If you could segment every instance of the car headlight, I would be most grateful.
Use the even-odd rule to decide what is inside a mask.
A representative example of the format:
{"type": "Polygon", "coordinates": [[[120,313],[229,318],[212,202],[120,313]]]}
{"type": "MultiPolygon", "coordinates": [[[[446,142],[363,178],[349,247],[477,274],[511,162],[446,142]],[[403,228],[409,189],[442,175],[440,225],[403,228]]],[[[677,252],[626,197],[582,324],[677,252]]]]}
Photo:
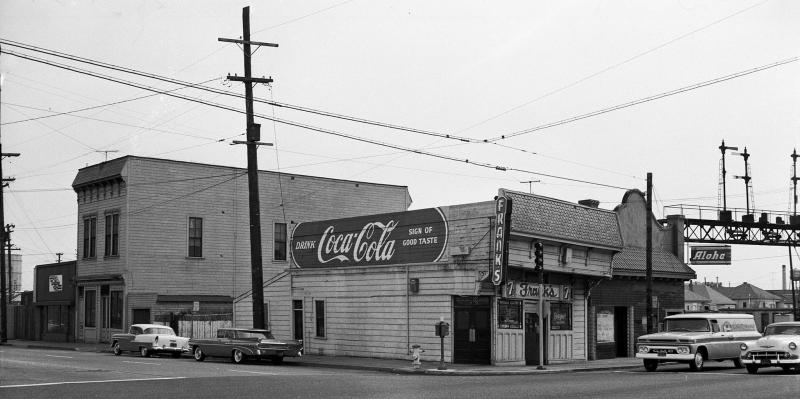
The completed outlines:
{"type": "Polygon", "coordinates": [[[747,350],[748,347],[747,344],[743,343],[741,344],[740,345],[740,350],[744,351],[747,350]]]}
{"type": "Polygon", "coordinates": [[[690,348],[685,346],[679,346],[681,347],[677,347],[677,353],[682,354],[686,354],[690,353],[690,348]]]}
{"type": "Polygon", "coordinates": [[[793,342],[790,342],[788,345],[789,349],[794,350],[798,349],[797,348],[797,344],[793,342]]]}
{"type": "Polygon", "coordinates": [[[639,346],[639,352],[642,353],[647,353],[649,352],[649,348],[646,346],[639,346]]]}

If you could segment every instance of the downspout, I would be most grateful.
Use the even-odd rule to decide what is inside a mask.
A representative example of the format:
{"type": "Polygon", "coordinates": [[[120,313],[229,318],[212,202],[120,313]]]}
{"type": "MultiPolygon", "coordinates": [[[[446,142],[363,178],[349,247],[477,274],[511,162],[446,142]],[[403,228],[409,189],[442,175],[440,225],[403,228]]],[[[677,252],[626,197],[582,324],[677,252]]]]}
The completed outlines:
{"type": "Polygon", "coordinates": [[[406,347],[409,355],[411,346],[410,341],[410,297],[409,270],[409,266],[405,264],[406,298],[406,313],[407,335],[407,343],[406,347]]]}

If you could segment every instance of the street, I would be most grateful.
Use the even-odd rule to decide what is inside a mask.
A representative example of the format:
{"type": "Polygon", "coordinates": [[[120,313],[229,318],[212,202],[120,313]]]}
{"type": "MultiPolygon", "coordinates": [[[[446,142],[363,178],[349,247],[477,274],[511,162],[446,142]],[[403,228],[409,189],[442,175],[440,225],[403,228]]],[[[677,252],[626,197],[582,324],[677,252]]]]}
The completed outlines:
{"type": "Polygon", "coordinates": [[[788,398],[800,396],[800,374],[784,374],[779,368],[760,370],[757,375],[748,375],[745,370],[732,368],[726,363],[710,364],[704,373],[692,373],[683,365],[663,365],[656,373],[647,373],[643,369],[570,373],[546,373],[533,375],[463,376],[402,375],[369,371],[308,367],[288,361],[280,366],[266,362],[237,365],[228,360],[220,359],[197,362],[187,356],[180,359],[165,357],[142,358],[135,355],[114,356],[108,353],[62,351],[4,347],[0,351],[0,397],[5,398],[138,398],[158,395],[173,398],[261,397],[280,398],[436,398],[535,397],[558,398],[662,398],[695,397],[702,391],[704,398],[748,398],[753,397],[788,398]]]}

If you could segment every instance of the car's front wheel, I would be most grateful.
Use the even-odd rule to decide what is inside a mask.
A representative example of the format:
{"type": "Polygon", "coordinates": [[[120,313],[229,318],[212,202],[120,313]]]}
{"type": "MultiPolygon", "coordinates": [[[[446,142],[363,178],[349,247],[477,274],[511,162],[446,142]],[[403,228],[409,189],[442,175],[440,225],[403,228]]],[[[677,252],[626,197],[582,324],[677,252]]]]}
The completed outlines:
{"type": "Polygon", "coordinates": [[[743,366],[743,364],[740,358],[737,357],[737,358],[732,359],[734,364],[734,367],[738,368],[742,368],[743,366]]]}
{"type": "Polygon", "coordinates": [[[746,364],[746,368],[748,373],[751,374],[756,374],[758,370],[758,366],[754,364],[746,364]]]}
{"type": "Polygon", "coordinates": [[[703,355],[701,351],[697,351],[694,356],[693,360],[690,361],[689,366],[691,371],[702,371],[704,366],[704,359],[703,355]]]}
{"type": "Polygon", "coordinates": [[[148,348],[146,347],[141,347],[140,350],[140,355],[143,357],[148,357],[150,356],[150,352],[148,348]]]}
{"type": "Polygon", "coordinates": [[[240,350],[235,348],[232,354],[232,358],[233,362],[239,364],[243,362],[245,358],[245,357],[244,353],[240,350]]]}
{"type": "Polygon", "coordinates": [[[119,343],[118,342],[114,342],[113,348],[113,352],[115,356],[120,356],[122,353],[122,351],[119,343]]]}
{"type": "Polygon", "coordinates": [[[201,348],[199,346],[195,348],[193,352],[193,356],[196,361],[203,361],[206,357],[201,348]]]}
{"type": "Polygon", "coordinates": [[[658,366],[658,360],[652,359],[645,359],[643,360],[644,364],[644,367],[646,371],[651,372],[656,371],[656,370],[658,366]]]}

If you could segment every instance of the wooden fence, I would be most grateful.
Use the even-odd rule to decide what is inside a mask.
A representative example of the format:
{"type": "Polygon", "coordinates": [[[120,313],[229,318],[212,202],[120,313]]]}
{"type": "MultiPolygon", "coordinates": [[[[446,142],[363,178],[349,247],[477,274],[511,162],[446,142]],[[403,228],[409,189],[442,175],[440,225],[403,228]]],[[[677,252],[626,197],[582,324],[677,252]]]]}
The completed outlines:
{"type": "Polygon", "coordinates": [[[176,333],[180,336],[199,339],[216,337],[216,333],[219,328],[233,327],[232,314],[201,314],[199,315],[187,314],[176,316],[177,325],[177,329],[176,333]]]}

